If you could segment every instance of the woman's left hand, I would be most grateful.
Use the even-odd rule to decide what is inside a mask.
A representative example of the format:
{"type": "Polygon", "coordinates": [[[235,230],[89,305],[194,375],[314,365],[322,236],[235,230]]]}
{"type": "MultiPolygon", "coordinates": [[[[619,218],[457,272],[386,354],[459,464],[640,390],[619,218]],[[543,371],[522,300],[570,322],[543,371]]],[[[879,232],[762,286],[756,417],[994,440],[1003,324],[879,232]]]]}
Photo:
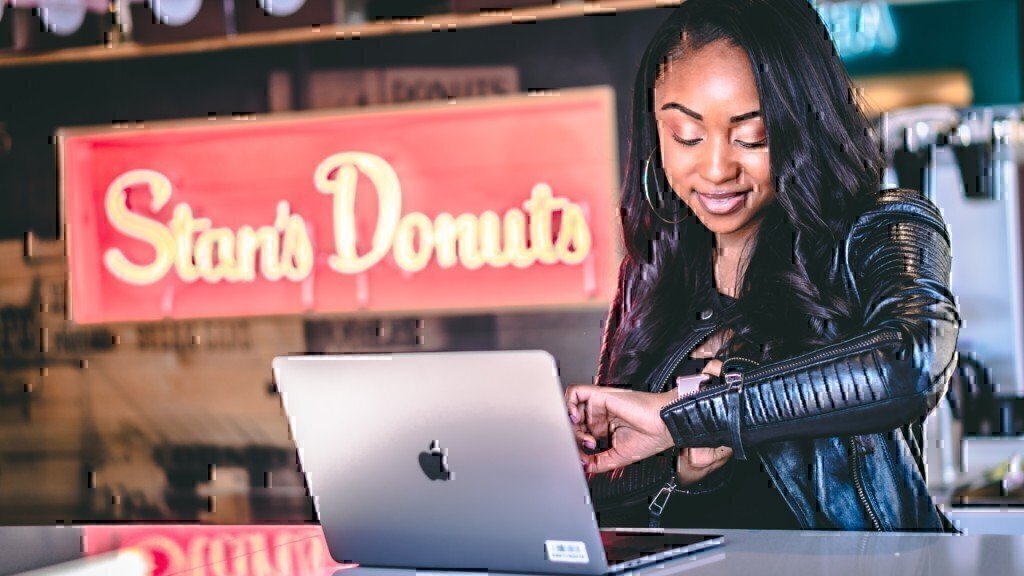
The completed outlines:
{"type": "Polygon", "coordinates": [[[609,438],[610,449],[594,454],[580,453],[587,473],[599,473],[613,470],[638,461],[673,447],[674,442],[660,415],[660,409],[677,398],[677,393],[671,390],[664,393],[648,393],[602,386],[582,385],[573,385],[566,388],[565,397],[577,441],[588,448],[593,449],[599,439],[609,438]]]}

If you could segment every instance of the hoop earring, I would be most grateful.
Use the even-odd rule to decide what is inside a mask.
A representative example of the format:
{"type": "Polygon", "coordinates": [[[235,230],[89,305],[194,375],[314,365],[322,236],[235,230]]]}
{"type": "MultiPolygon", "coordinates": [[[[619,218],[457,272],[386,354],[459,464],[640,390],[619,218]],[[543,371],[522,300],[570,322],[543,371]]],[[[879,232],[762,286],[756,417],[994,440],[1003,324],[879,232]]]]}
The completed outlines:
{"type": "MultiPolygon", "coordinates": [[[[654,148],[645,163],[645,166],[643,174],[643,186],[645,198],[653,213],[661,220],[667,224],[673,225],[681,223],[691,215],[688,212],[682,219],[676,220],[668,220],[662,216],[652,202],[648,185],[648,174],[650,170],[652,157],[657,148],[654,148]]],[[[659,190],[659,196],[661,195],[661,191],[659,190]]]]}

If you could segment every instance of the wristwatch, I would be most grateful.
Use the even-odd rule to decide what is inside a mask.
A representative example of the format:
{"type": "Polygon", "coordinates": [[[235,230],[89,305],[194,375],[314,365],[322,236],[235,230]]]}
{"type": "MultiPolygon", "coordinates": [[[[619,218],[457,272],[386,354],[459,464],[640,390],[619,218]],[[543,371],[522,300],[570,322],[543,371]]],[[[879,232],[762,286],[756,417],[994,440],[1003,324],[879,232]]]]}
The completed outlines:
{"type": "Polygon", "coordinates": [[[679,400],[697,392],[701,388],[701,384],[709,380],[712,376],[708,374],[702,373],[689,376],[681,376],[676,378],[676,388],[679,400]]]}

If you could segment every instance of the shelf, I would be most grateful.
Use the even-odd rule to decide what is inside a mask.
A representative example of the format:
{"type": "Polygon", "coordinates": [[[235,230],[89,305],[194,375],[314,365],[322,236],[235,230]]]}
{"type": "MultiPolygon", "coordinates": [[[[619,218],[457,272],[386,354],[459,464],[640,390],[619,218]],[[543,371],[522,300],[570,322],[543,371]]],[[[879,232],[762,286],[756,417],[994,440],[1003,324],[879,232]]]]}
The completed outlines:
{"type": "Polygon", "coordinates": [[[238,49],[291,45],[330,41],[349,41],[367,38],[430,32],[453,32],[459,29],[518,24],[595,15],[609,15],[613,13],[676,6],[683,0],[601,0],[583,3],[559,4],[471,14],[441,14],[412,19],[396,19],[356,25],[336,25],[241,34],[154,45],[142,45],[131,42],[116,44],[71,48],[35,54],[12,54],[0,56],[0,68],[28,67],[70,63],[99,62],[223,51],[238,49]]]}

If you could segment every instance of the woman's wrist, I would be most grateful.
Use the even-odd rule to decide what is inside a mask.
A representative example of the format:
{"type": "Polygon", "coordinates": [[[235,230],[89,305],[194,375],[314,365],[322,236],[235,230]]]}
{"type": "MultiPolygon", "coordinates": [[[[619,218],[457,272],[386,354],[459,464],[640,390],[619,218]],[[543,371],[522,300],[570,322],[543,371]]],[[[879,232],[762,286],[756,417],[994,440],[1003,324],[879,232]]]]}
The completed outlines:
{"type": "Polygon", "coordinates": [[[673,388],[665,392],[659,393],[660,399],[660,408],[663,408],[668,405],[678,400],[679,396],[677,390],[673,388]]]}
{"type": "Polygon", "coordinates": [[[663,419],[661,411],[668,405],[677,400],[677,392],[673,389],[665,392],[653,394],[655,401],[651,404],[657,408],[657,416],[659,424],[658,428],[665,445],[663,449],[668,449],[676,446],[676,445],[668,426],[663,419]]]}

